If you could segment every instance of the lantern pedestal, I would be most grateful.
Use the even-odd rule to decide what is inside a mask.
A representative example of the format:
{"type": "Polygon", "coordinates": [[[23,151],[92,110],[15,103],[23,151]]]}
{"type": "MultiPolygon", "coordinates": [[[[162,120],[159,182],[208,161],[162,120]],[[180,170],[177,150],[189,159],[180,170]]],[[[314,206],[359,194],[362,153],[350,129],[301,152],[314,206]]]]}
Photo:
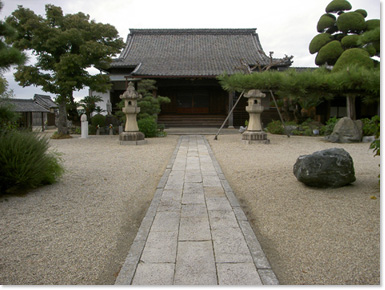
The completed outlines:
{"type": "Polygon", "coordinates": [[[242,135],[242,139],[244,143],[249,144],[253,144],[257,143],[268,144],[271,142],[267,138],[267,134],[262,130],[261,120],[260,116],[264,109],[264,108],[261,104],[261,99],[265,97],[265,94],[258,90],[250,90],[245,96],[248,100],[248,106],[246,106],[246,110],[249,114],[249,121],[247,129],[242,135]]]}
{"type": "Polygon", "coordinates": [[[146,144],[147,142],[143,133],[138,131],[136,132],[123,132],[119,135],[120,145],[139,145],[146,144]]]}

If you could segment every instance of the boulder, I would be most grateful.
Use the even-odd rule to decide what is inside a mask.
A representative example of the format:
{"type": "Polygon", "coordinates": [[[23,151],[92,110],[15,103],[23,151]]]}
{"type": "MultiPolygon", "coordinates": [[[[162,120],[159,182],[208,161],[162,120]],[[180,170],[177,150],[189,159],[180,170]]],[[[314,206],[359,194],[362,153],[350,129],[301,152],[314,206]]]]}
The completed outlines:
{"type": "Polygon", "coordinates": [[[298,158],[293,168],[293,172],[298,181],[302,182],[308,186],[324,188],[332,187],[335,188],[344,186],[353,182],[356,180],[354,167],[352,158],[348,152],[341,148],[333,148],[315,152],[309,155],[303,155],[298,158]]]}
{"type": "Polygon", "coordinates": [[[361,120],[354,121],[351,119],[347,117],[342,117],[336,124],[331,135],[325,137],[325,140],[335,143],[348,143],[361,142],[362,138],[363,130],[362,132],[363,125],[361,120]]]}

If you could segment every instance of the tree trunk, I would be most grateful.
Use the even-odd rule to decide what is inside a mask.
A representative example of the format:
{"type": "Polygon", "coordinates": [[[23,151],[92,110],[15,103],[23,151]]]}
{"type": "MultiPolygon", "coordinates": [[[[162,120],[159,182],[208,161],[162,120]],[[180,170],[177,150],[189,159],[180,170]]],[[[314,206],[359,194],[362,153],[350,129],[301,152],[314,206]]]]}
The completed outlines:
{"type": "Polygon", "coordinates": [[[65,101],[61,101],[59,105],[59,109],[58,128],[58,133],[63,135],[67,135],[68,134],[67,119],[66,105],[66,101],[64,100],[65,101]]]}
{"type": "Polygon", "coordinates": [[[347,109],[347,117],[348,117],[353,120],[356,120],[356,115],[355,102],[355,98],[357,98],[353,95],[349,95],[346,97],[347,109]]]}

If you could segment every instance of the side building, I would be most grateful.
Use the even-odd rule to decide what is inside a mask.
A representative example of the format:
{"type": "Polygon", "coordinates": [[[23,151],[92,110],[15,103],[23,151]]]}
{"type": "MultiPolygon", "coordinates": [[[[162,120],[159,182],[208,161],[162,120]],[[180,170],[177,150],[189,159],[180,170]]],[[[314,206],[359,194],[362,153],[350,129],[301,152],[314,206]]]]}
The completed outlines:
{"type": "MultiPolygon", "coordinates": [[[[171,100],[170,104],[163,105],[158,121],[168,126],[220,126],[230,111],[238,96],[236,93],[223,90],[216,77],[224,73],[231,74],[244,71],[250,67],[273,65],[271,69],[287,69],[292,63],[291,58],[274,59],[266,55],[261,45],[256,29],[130,29],[125,48],[117,59],[114,59],[107,71],[113,85],[109,95],[112,104],[113,112],[118,110],[117,105],[120,101],[119,96],[125,91],[128,81],[137,81],[143,79],[152,79],[157,81],[157,90],[153,92],[155,96],[168,96],[171,100]]],[[[248,115],[245,110],[246,100],[244,100],[236,108],[228,120],[227,127],[244,125],[244,121],[248,119],[248,115]]],[[[264,106],[268,109],[262,115],[262,120],[264,124],[275,118],[276,110],[270,107],[270,101],[267,96],[264,106]]]]}

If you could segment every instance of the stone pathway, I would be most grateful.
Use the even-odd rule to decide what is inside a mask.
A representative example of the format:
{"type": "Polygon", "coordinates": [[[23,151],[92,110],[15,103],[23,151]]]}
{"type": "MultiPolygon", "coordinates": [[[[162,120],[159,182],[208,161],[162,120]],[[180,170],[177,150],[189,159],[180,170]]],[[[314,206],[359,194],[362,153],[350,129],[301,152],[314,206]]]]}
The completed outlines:
{"type": "Polygon", "coordinates": [[[219,165],[216,160],[206,139],[201,135],[189,135],[180,137],[178,144],[164,174],[159,183],[154,197],[123,266],[114,284],[121,285],[253,285],[277,285],[278,281],[267,260],[256,237],[233,192],[225,178],[219,165]]]}

